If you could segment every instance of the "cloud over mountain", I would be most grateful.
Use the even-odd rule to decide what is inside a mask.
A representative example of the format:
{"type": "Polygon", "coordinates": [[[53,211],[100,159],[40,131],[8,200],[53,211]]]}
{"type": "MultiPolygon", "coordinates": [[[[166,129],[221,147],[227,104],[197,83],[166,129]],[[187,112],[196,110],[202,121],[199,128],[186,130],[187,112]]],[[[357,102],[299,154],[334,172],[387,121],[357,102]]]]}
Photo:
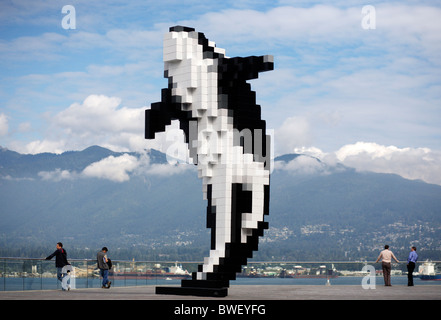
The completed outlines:
{"type": "Polygon", "coordinates": [[[441,184],[441,152],[432,150],[428,148],[399,148],[395,146],[385,146],[374,143],[358,142],[354,144],[344,146],[334,153],[335,158],[345,165],[356,169],[360,171],[368,171],[382,173],[394,173],[408,179],[420,179],[428,183],[441,184]]]}
{"type": "Polygon", "coordinates": [[[359,142],[343,146],[336,151],[327,153],[317,148],[297,148],[294,152],[307,156],[299,156],[286,163],[276,165],[276,168],[297,173],[302,172],[309,172],[324,173],[328,172],[325,168],[334,168],[340,164],[361,171],[396,174],[411,180],[421,180],[428,183],[441,185],[441,152],[427,148],[399,148],[395,146],[385,146],[370,142],[359,142]]]}
{"type": "MultiPolygon", "coordinates": [[[[120,183],[127,182],[133,177],[147,177],[158,176],[169,177],[175,175],[183,174],[191,170],[196,171],[193,165],[180,162],[178,163],[155,150],[146,151],[135,153],[113,152],[109,150],[95,146],[82,151],[70,152],[64,153],[60,155],[50,154],[53,158],[47,170],[41,170],[29,168],[30,172],[27,175],[18,177],[7,174],[0,175],[0,178],[15,180],[29,179],[34,180],[37,178],[46,181],[59,182],[63,180],[92,179],[100,179],[120,183]],[[76,154],[83,159],[83,167],[73,168],[70,164],[79,160],[62,160],[69,157],[69,154],[76,154]],[[92,151],[96,154],[90,156],[97,161],[86,160],[88,156],[80,155],[86,153],[89,149],[103,150],[108,154],[99,155],[97,151],[92,151]]],[[[13,165],[8,165],[11,172],[18,171],[13,165]]],[[[37,157],[41,155],[23,155],[20,157],[37,157]]],[[[26,165],[33,160],[25,160],[26,165]]]]}
{"type": "Polygon", "coordinates": [[[111,156],[97,162],[93,163],[84,169],[82,173],[84,176],[89,177],[102,178],[119,182],[121,182],[129,180],[129,173],[133,171],[137,166],[138,161],[136,157],[126,154],[117,157],[111,156]]]}

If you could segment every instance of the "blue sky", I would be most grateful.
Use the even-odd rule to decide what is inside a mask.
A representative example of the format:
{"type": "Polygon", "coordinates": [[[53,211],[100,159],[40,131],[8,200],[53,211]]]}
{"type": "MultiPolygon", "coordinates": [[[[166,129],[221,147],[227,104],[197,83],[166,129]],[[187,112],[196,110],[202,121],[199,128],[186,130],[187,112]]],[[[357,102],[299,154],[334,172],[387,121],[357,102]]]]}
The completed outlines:
{"type": "Polygon", "coordinates": [[[161,148],[159,141],[144,141],[143,136],[143,110],[160,99],[160,89],[167,86],[167,80],[163,78],[162,38],[168,27],[179,24],[193,27],[226,50],[228,57],[271,54],[275,56],[275,71],[261,74],[252,84],[268,128],[273,129],[276,154],[298,151],[309,153],[333,163],[341,162],[361,170],[398,173],[405,177],[441,184],[441,5],[439,1],[292,1],[288,0],[272,1],[139,1],[78,1],[2,0],[0,7],[0,146],[23,153],[58,152],[83,149],[94,144],[120,151],[133,151],[151,147],[161,148]],[[362,29],[362,7],[371,4],[375,9],[376,29],[362,29]],[[61,23],[66,14],[60,12],[65,4],[75,7],[76,29],[64,30],[61,23]]]}

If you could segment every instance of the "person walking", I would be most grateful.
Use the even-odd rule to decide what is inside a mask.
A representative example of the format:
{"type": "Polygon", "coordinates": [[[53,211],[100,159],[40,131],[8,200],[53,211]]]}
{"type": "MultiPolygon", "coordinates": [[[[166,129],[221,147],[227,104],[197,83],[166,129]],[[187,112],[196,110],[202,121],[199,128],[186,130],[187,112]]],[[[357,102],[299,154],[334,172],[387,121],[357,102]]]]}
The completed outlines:
{"type": "Polygon", "coordinates": [[[65,266],[70,266],[70,264],[67,260],[67,253],[65,249],[64,250],[63,245],[60,241],[56,245],[56,249],[52,254],[47,257],[46,256],[46,260],[51,260],[55,255],[55,264],[57,271],[57,279],[61,282],[61,286],[63,291],[70,290],[70,277],[65,270],[66,270],[65,266]]]}
{"type": "Polygon", "coordinates": [[[408,281],[408,286],[414,286],[413,279],[413,272],[415,268],[416,263],[418,259],[418,254],[417,256],[416,250],[417,250],[415,246],[412,246],[410,251],[409,256],[407,260],[408,281]]]}
{"type": "Polygon", "coordinates": [[[382,267],[385,286],[391,286],[391,281],[390,277],[391,271],[391,261],[392,257],[398,264],[398,259],[394,256],[393,252],[389,250],[389,246],[385,244],[384,250],[380,252],[380,254],[375,262],[376,264],[381,258],[382,260],[382,267]]]}
{"type": "Polygon", "coordinates": [[[103,247],[101,251],[97,253],[97,265],[100,270],[100,274],[103,279],[102,282],[102,288],[104,288],[109,289],[111,285],[111,281],[108,280],[108,276],[109,268],[107,254],[108,250],[107,247],[103,247]]]}

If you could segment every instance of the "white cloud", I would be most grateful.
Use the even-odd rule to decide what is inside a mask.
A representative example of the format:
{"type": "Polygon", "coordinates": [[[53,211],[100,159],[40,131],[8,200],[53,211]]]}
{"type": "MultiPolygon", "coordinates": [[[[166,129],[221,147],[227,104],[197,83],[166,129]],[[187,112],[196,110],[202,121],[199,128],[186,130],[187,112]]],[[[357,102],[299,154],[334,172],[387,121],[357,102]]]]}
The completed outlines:
{"type": "Polygon", "coordinates": [[[307,174],[305,175],[321,173],[322,174],[328,174],[328,169],[326,165],[317,159],[306,155],[300,155],[295,158],[287,163],[280,161],[276,161],[274,165],[275,165],[275,170],[282,170],[287,171],[294,174],[307,174]]]}
{"type": "Polygon", "coordinates": [[[102,135],[111,132],[137,132],[143,129],[143,113],[145,108],[138,108],[136,109],[123,107],[119,108],[122,100],[116,97],[109,97],[102,95],[90,95],[84,100],[82,104],[74,103],[68,108],[62,111],[55,116],[53,120],[58,126],[62,127],[67,134],[76,134],[85,137],[93,135],[102,135]]]}
{"type": "Polygon", "coordinates": [[[363,155],[372,160],[379,158],[385,158],[386,160],[390,160],[393,154],[397,152],[402,152],[410,149],[408,148],[404,149],[400,149],[394,146],[387,147],[379,145],[375,143],[358,142],[351,145],[346,145],[341,148],[335,153],[339,161],[344,161],[348,158],[363,155]]]}
{"type": "Polygon", "coordinates": [[[65,151],[66,141],[62,139],[56,140],[57,141],[45,139],[43,140],[35,140],[26,144],[25,148],[17,144],[14,150],[17,150],[22,153],[31,154],[36,154],[45,152],[49,152],[59,154],[65,151]]]}
{"type": "Polygon", "coordinates": [[[319,159],[323,159],[326,155],[323,151],[318,148],[314,147],[306,147],[302,146],[304,147],[294,149],[294,153],[299,154],[307,155],[311,157],[314,157],[319,159]]]}
{"type": "Polygon", "coordinates": [[[120,107],[121,99],[114,97],[110,97],[103,95],[90,95],[81,103],[74,103],[66,109],[53,116],[46,114],[48,124],[47,135],[44,139],[35,140],[28,143],[23,147],[16,143],[15,149],[23,153],[32,153],[51,152],[60,153],[67,150],[79,150],[84,149],[92,145],[99,145],[110,149],[114,151],[141,151],[149,146],[144,137],[144,112],[147,107],[136,108],[120,107]]]}
{"type": "Polygon", "coordinates": [[[8,134],[8,120],[6,115],[2,113],[0,113],[0,137],[8,134]]]}
{"type": "Polygon", "coordinates": [[[115,182],[124,182],[129,181],[131,176],[170,176],[184,173],[188,170],[192,170],[194,166],[185,163],[173,164],[162,164],[150,163],[150,159],[147,153],[143,153],[138,156],[124,154],[117,157],[110,156],[87,166],[83,171],[79,172],[57,169],[53,171],[42,171],[37,174],[43,180],[49,180],[57,182],[65,180],[84,178],[93,178],[109,180],[115,182]]]}
{"type": "Polygon", "coordinates": [[[334,153],[335,157],[343,164],[361,171],[369,171],[383,173],[390,173],[397,174],[408,179],[419,179],[429,183],[441,184],[441,152],[425,148],[399,148],[395,146],[385,146],[374,143],[358,142],[354,144],[344,146],[334,153]]]}
{"type": "Polygon", "coordinates": [[[100,161],[93,163],[87,167],[83,170],[82,175],[89,177],[97,178],[106,179],[117,182],[122,182],[130,180],[129,174],[135,170],[138,165],[138,161],[136,157],[126,154],[123,155],[118,157],[110,156],[100,161]]]}
{"type": "Polygon", "coordinates": [[[307,145],[311,144],[311,136],[310,127],[308,122],[306,118],[302,117],[291,117],[286,119],[283,123],[280,128],[276,129],[274,133],[275,145],[275,154],[279,154],[292,153],[296,147],[297,148],[307,145]]]}
{"type": "Polygon", "coordinates": [[[421,180],[427,183],[437,184],[441,185],[441,151],[433,150],[426,148],[401,148],[394,146],[387,146],[366,142],[356,142],[358,143],[345,145],[336,151],[327,153],[313,147],[307,148],[298,148],[294,150],[297,153],[307,155],[298,157],[287,163],[276,163],[276,169],[286,170],[295,173],[327,173],[329,168],[338,168],[338,164],[342,164],[347,167],[353,168],[359,171],[396,174],[411,180],[421,180]],[[320,159],[320,163],[311,156],[320,159]]]}
{"type": "Polygon", "coordinates": [[[67,170],[62,170],[58,168],[58,169],[49,172],[47,171],[42,171],[38,173],[38,177],[39,176],[44,180],[49,180],[58,182],[59,181],[68,179],[72,179],[74,178],[76,174],[72,173],[67,170]]]}

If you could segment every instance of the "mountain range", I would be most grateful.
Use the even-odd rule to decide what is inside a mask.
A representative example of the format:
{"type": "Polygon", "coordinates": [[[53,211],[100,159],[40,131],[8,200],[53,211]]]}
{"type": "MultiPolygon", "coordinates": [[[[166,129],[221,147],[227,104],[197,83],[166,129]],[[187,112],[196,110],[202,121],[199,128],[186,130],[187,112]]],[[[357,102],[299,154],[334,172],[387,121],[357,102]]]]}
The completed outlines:
{"type": "MultiPolygon", "coordinates": [[[[93,146],[81,151],[71,151],[60,154],[44,153],[32,155],[19,153],[0,147],[0,256],[22,256],[43,257],[60,241],[68,248],[72,258],[91,258],[104,245],[111,250],[113,259],[202,260],[209,250],[210,236],[206,224],[206,201],[202,199],[202,184],[193,165],[179,163],[169,164],[166,155],[153,149],[142,153],[115,152],[98,146],[93,146]]],[[[270,215],[266,219],[270,226],[260,241],[260,248],[254,257],[259,260],[342,260],[375,259],[384,244],[389,244],[396,255],[404,259],[411,245],[416,245],[421,258],[441,259],[441,186],[403,178],[397,175],[358,171],[341,165],[329,165],[311,156],[299,154],[289,154],[275,158],[271,181],[270,215]]]]}

